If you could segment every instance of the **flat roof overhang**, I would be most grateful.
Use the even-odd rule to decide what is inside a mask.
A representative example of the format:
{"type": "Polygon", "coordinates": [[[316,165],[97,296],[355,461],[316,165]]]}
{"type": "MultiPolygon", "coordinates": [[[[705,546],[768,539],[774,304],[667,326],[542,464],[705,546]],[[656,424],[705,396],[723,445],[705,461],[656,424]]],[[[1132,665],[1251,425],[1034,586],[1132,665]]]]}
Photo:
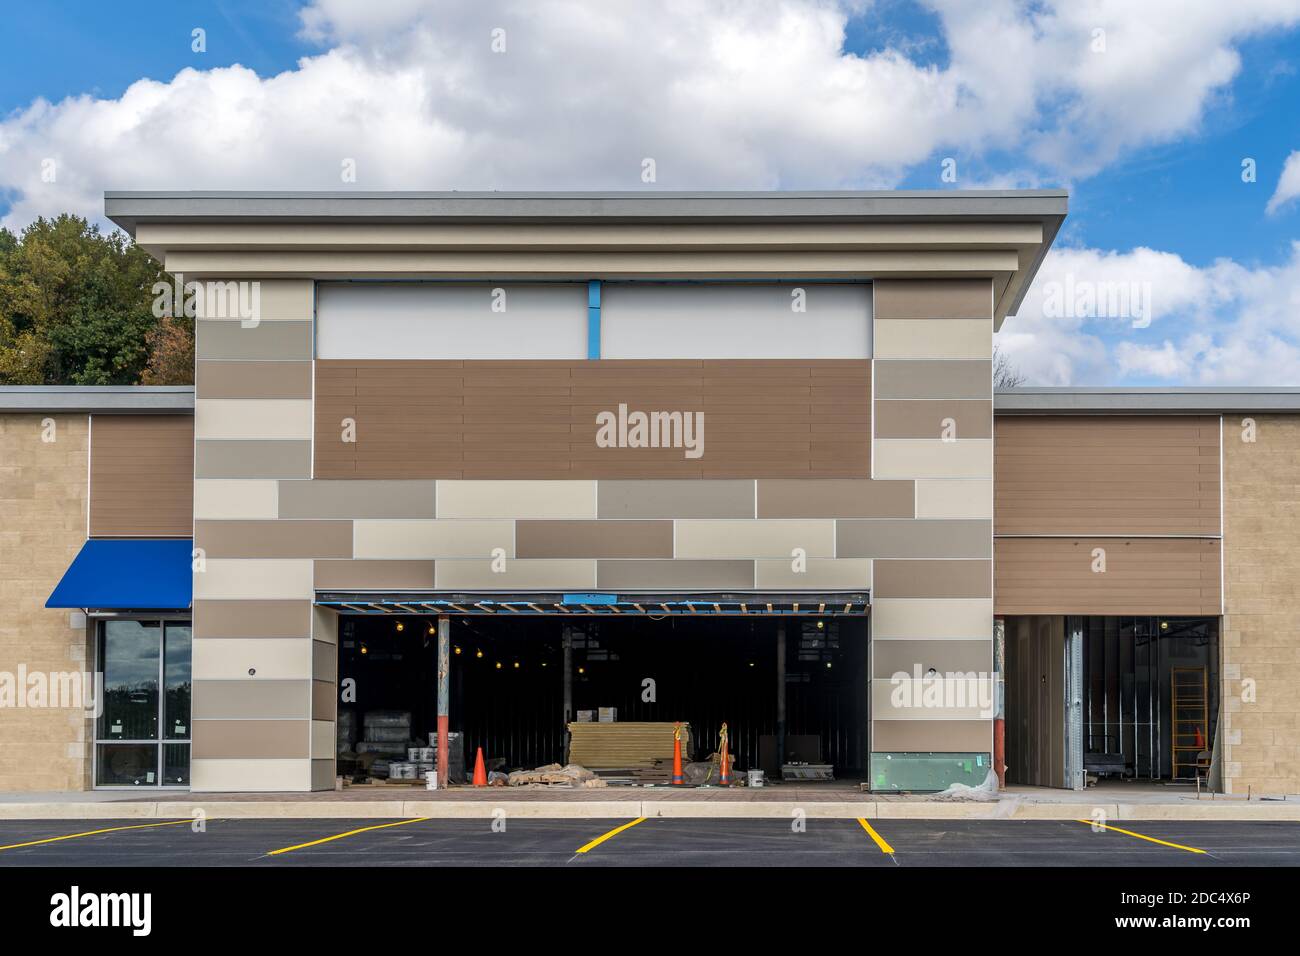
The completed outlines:
{"type": "Polygon", "coordinates": [[[870,599],[869,590],[814,592],[500,592],[317,592],[315,604],[344,613],[371,615],[435,615],[606,616],[794,616],[807,617],[864,616],[869,613],[870,599]]]}

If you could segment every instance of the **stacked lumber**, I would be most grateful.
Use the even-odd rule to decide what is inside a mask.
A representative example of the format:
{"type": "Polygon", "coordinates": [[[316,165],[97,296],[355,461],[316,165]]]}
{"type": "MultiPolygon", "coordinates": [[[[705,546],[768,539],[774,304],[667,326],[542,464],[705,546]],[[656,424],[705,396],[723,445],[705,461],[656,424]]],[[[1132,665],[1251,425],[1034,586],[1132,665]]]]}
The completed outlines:
{"type": "MultiPolygon", "coordinates": [[[[656,761],[671,761],[673,752],[674,723],[668,722],[630,722],[608,723],[576,722],[568,724],[570,742],[569,761],[594,770],[609,769],[656,771],[656,761]]],[[[682,750],[684,755],[689,753],[689,725],[682,724],[682,750]]]]}

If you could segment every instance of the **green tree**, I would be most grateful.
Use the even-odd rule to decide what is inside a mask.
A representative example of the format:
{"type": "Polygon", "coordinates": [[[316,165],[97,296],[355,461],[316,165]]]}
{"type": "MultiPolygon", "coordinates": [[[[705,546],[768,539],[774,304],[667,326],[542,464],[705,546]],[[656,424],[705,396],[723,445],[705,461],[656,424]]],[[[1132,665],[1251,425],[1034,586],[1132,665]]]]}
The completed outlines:
{"type": "Polygon", "coordinates": [[[0,229],[0,384],[130,385],[139,382],[149,362],[150,335],[161,323],[152,310],[152,285],[164,277],[156,261],[119,231],[105,234],[82,218],[65,214],[53,219],[37,219],[18,236],[0,229]]]}

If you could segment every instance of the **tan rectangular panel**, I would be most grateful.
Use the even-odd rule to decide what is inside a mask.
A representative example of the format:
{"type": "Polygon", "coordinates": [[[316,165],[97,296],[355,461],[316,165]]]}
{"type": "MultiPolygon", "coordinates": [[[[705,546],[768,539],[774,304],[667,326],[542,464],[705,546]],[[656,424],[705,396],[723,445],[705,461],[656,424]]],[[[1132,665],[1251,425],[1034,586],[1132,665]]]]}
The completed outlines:
{"type": "Polygon", "coordinates": [[[197,399],[310,399],[312,395],[312,363],[305,361],[292,362],[258,361],[238,362],[199,361],[196,366],[195,393],[197,399]]]}
{"type": "Polygon", "coordinates": [[[753,561],[739,560],[599,560],[597,566],[597,588],[616,590],[647,590],[749,589],[755,587],[755,570],[753,561]]]}
{"type": "Polygon", "coordinates": [[[960,673],[987,673],[991,671],[993,662],[992,642],[972,640],[874,640],[871,646],[873,675],[878,678],[890,678],[900,673],[913,677],[924,677],[931,667],[941,674],[960,673]]]}
{"type": "Polygon", "coordinates": [[[193,638],[305,638],[311,635],[311,603],[303,600],[198,600],[193,603],[193,638]]]}
{"type": "Polygon", "coordinates": [[[972,598],[987,597],[992,593],[991,562],[987,560],[876,560],[874,564],[874,584],[873,597],[890,598],[972,598]]]}
{"type": "Polygon", "coordinates": [[[237,321],[197,320],[196,325],[196,357],[201,360],[310,360],[312,356],[312,323],[307,321],[269,321],[247,326],[237,321]]]}
{"type": "Polygon", "coordinates": [[[834,521],[827,519],[732,519],[684,519],[676,522],[676,556],[690,558],[782,558],[789,560],[795,556],[795,549],[801,549],[805,557],[834,557],[834,521]]]}
{"type": "Polygon", "coordinates": [[[193,724],[192,753],[194,758],[289,758],[308,756],[310,741],[310,720],[266,720],[254,719],[250,720],[195,720],[193,724]]]}
{"type": "Polygon", "coordinates": [[[260,680],[250,678],[242,680],[198,680],[193,683],[193,720],[232,719],[304,719],[310,716],[311,696],[311,682],[307,680],[260,680]]]}
{"type": "Polygon", "coordinates": [[[437,507],[440,518],[521,518],[544,519],[589,519],[597,517],[596,498],[596,482],[588,480],[580,481],[546,480],[478,481],[445,480],[437,482],[437,507]]]}
{"type": "Polygon", "coordinates": [[[911,480],[879,481],[867,479],[767,479],[758,481],[757,498],[758,518],[803,518],[834,517],[863,518],[911,518],[914,512],[914,488],[911,480]]]}
{"type": "Polygon", "coordinates": [[[434,562],[430,560],[319,560],[315,562],[314,583],[317,590],[397,590],[430,589],[434,587],[434,562]]]}
{"type": "Polygon", "coordinates": [[[997,534],[1218,534],[1220,530],[1219,422],[1216,416],[1173,416],[1039,417],[999,416],[995,429],[995,526],[997,534]]]}
{"type": "Polygon", "coordinates": [[[992,535],[991,522],[986,520],[842,519],[837,521],[836,553],[838,557],[885,558],[992,558],[992,535]]]}
{"type": "Polygon", "coordinates": [[[926,720],[892,719],[873,721],[871,746],[873,752],[958,752],[989,752],[992,744],[992,720],[926,720]]]}
{"type": "Polygon", "coordinates": [[[995,609],[998,614],[1185,615],[1218,615],[1220,611],[1220,543],[1217,539],[1101,538],[999,538],[995,543],[996,580],[995,609]],[[1101,565],[1096,549],[1104,550],[1104,573],[1093,569],[1101,565]]]}
{"type": "Polygon", "coordinates": [[[195,546],[204,550],[206,558],[349,558],[352,553],[352,522],[344,520],[203,520],[195,522],[195,546]]]}
{"type": "Polygon", "coordinates": [[[880,360],[875,362],[873,368],[876,401],[891,400],[965,399],[992,399],[992,371],[990,361],[931,360],[880,360]]]}
{"type": "Polygon", "coordinates": [[[336,720],[338,697],[338,686],[336,681],[311,680],[311,714],[314,719],[336,720]]]}
{"type": "Polygon", "coordinates": [[[567,589],[576,590],[595,587],[597,561],[593,559],[539,559],[531,560],[509,559],[503,571],[495,570],[491,560],[441,560],[436,563],[435,574],[438,590],[479,590],[536,589],[540,590],[567,589]]]}
{"type": "Polygon", "coordinates": [[[993,632],[993,604],[991,596],[978,599],[956,599],[934,600],[902,598],[885,598],[872,594],[871,631],[873,639],[911,639],[932,638],[989,640],[993,632]]]}
{"type": "Polygon", "coordinates": [[[194,475],[199,478],[311,478],[312,443],[307,441],[213,440],[202,440],[195,443],[194,458],[194,475]]]}
{"type": "Polygon", "coordinates": [[[436,483],[431,481],[372,481],[287,480],[279,482],[279,518],[432,518],[436,516],[436,483]]]}
{"type": "Polygon", "coordinates": [[[859,558],[810,558],[801,564],[803,570],[795,571],[792,560],[788,559],[763,559],[756,562],[756,585],[759,589],[791,591],[823,589],[830,590],[870,589],[872,579],[872,560],[859,558]]]}
{"type": "Polygon", "coordinates": [[[894,319],[968,319],[991,318],[993,309],[991,279],[880,279],[873,284],[875,318],[894,319]]]}
{"type": "Polygon", "coordinates": [[[985,400],[877,400],[875,407],[875,433],[877,438],[992,438],[993,403],[985,400]]]}
{"type": "Polygon", "coordinates": [[[867,477],[870,473],[870,360],[776,360],[321,361],[317,363],[315,468],[319,478],[541,479],[824,477],[867,477]],[[621,405],[631,412],[701,413],[704,417],[702,456],[692,458],[681,440],[671,447],[598,446],[598,414],[618,414],[621,405]],[[356,442],[342,441],[342,420],[356,421],[356,442]]]}
{"type": "Polygon", "coordinates": [[[948,359],[965,360],[988,359],[992,356],[992,319],[968,319],[947,321],[940,327],[927,320],[877,320],[874,325],[874,354],[881,359],[948,359]]]}
{"type": "Polygon", "coordinates": [[[193,759],[190,767],[192,792],[279,792],[308,791],[311,787],[311,769],[314,762],[306,758],[288,759],[193,759]]]}
{"type": "Polygon", "coordinates": [[[133,415],[95,415],[91,419],[90,503],[90,535],[95,536],[188,536],[192,531],[193,491],[194,421],[189,416],[133,415]]]}
{"type": "Polygon", "coordinates": [[[755,518],[755,483],[751,480],[687,480],[604,480],[597,483],[598,515],[601,519],[612,518],[755,518]]]}
{"type": "Polygon", "coordinates": [[[520,558],[673,558],[673,522],[666,520],[627,520],[611,519],[583,521],[553,520],[520,520],[515,523],[515,538],[516,556],[520,558]]]}

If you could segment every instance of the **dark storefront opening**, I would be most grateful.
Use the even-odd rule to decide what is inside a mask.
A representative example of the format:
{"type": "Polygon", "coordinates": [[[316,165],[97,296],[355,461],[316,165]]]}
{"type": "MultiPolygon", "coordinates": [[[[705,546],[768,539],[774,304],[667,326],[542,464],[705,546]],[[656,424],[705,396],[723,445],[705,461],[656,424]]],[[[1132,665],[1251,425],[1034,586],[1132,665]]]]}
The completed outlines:
{"type": "Polygon", "coordinates": [[[1006,754],[1008,783],[1063,787],[1078,786],[1086,777],[1157,781],[1205,782],[1210,777],[1218,719],[1219,651],[1219,619],[1176,617],[1024,616],[1006,618],[1006,754]]]}
{"type": "MultiPolygon", "coordinates": [[[[835,618],[698,615],[609,617],[494,615],[451,617],[450,731],[463,735],[453,749],[451,773],[457,779],[456,751],[471,765],[477,748],[482,747],[489,763],[513,770],[566,762],[564,706],[564,640],[570,637],[572,719],[580,712],[614,707],[618,721],[689,722],[692,751],[683,756],[705,759],[717,748],[721,722],[726,721],[735,769],[767,769],[769,779],[778,778],[773,742],[777,723],[778,621],[785,621],[786,751],[788,760],[832,763],[836,779],[863,777],[867,744],[866,618],[835,618]]],[[[340,622],[340,692],[338,744],[342,774],[373,744],[367,738],[399,736],[399,731],[374,729],[375,720],[399,723],[408,712],[411,742],[429,741],[436,725],[436,617],[396,615],[344,615],[340,622]]]]}

